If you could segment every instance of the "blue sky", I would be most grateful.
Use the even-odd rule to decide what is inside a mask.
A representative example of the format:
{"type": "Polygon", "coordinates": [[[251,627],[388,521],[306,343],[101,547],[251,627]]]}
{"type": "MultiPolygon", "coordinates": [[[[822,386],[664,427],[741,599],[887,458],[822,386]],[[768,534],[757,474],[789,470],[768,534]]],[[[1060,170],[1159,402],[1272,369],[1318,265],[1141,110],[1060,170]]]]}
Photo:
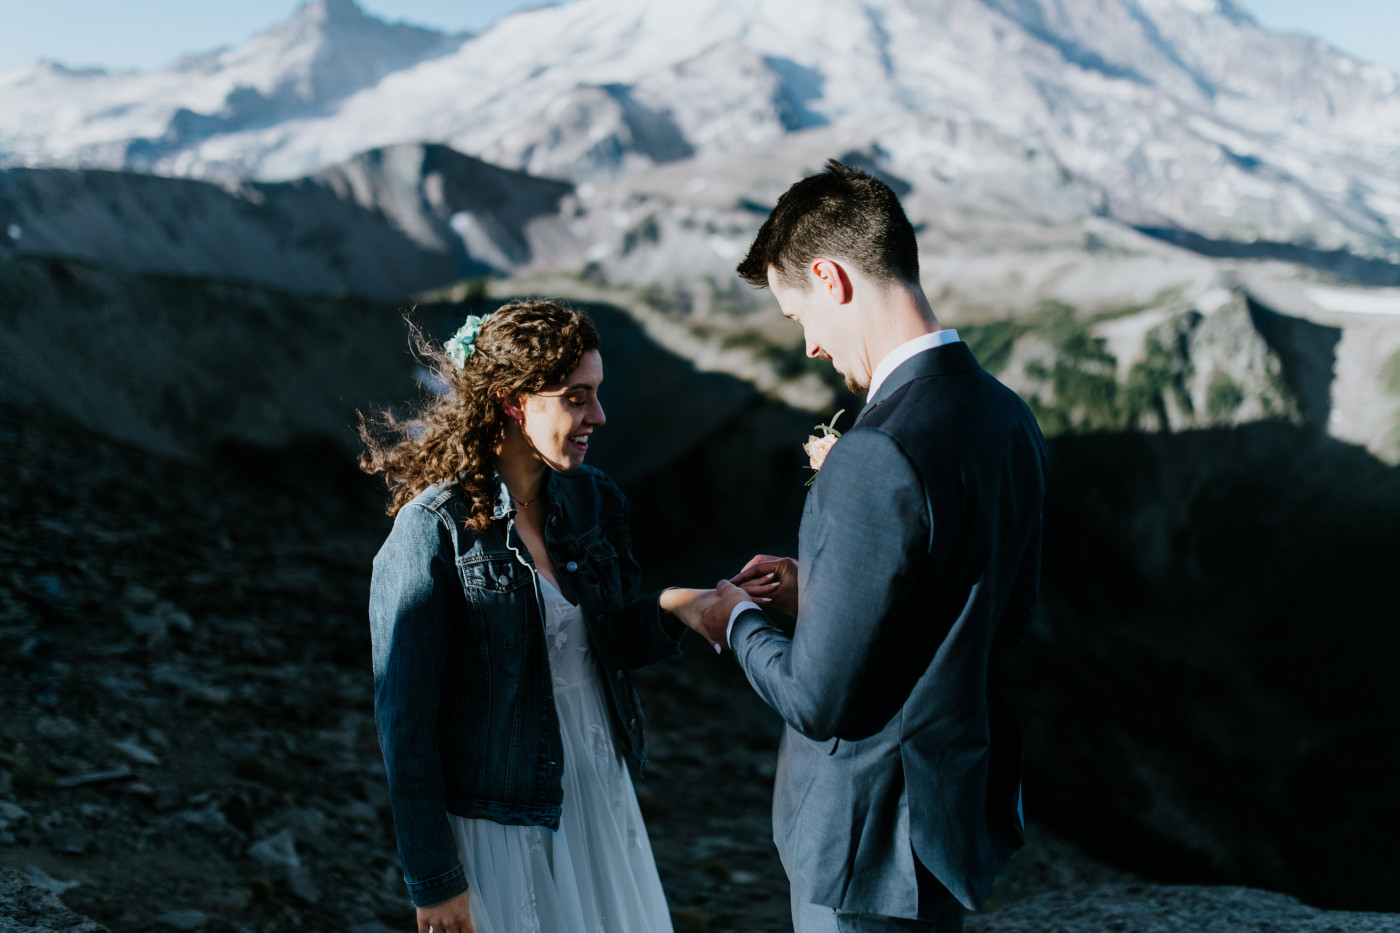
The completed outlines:
{"type": "MultiPolygon", "coordinates": [[[[183,0],[0,0],[0,72],[42,58],[70,65],[149,70],[169,65],[183,55],[238,44],[270,25],[290,17],[300,0],[245,0],[193,4],[183,0]]],[[[1312,33],[1358,58],[1400,68],[1400,0],[1235,0],[1264,25],[1274,29],[1312,33]]],[[[414,22],[448,31],[479,30],[513,9],[541,5],[541,0],[359,0],[363,8],[385,20],[414,22]]]]}

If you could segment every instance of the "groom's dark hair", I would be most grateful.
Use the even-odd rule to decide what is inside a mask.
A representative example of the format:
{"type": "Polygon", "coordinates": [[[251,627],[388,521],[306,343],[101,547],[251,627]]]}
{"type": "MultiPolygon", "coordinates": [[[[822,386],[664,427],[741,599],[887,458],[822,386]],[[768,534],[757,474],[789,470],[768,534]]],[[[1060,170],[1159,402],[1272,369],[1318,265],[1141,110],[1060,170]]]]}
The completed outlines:
{"type": "Polygon", "coordinates": [[[917,284],[920,275],[915,232],[890,186],[864,172],[832,159],[821,173],[805,177],[792,185],[781,197],[759,231],[744,260],[737,266],[738,275],[754,286],[767,287],[767,268],[773,267],[780,282],[789,287],[806,288],[805,264],[820,255],[849,261],[865,276],[880,282],[900,281],[917,284]]]}

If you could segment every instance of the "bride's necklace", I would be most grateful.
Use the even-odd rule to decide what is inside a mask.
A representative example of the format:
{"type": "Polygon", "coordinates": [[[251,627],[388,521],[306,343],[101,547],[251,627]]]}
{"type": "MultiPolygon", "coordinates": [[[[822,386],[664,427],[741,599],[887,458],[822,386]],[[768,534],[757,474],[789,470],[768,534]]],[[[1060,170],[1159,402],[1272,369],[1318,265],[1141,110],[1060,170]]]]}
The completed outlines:
{"type": "Polygon", "coordinates": [[[532,499],[526,500],[518,496],[507,488],[513,502],[522,510],[528,510],[533,503],[539,500],[539,493],[532,499]]]}

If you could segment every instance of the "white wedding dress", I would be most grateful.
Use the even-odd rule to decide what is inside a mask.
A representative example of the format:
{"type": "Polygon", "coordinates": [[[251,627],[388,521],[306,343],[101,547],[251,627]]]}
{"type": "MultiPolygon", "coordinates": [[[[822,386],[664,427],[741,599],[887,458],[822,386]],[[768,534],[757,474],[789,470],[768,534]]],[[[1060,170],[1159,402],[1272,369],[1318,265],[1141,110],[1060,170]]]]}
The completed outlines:
{"type": "Polygon", "coordinates": [[[590,649],[582,613],[540,574],[545,617],[545,631],[563,746],[563,808],[559,831],[536,826],[507,825],[449,815],[469,887],[472,917],[477,933],[671,933],[671,920],[630,776],[614,745],[607,701],[590,649]]]}

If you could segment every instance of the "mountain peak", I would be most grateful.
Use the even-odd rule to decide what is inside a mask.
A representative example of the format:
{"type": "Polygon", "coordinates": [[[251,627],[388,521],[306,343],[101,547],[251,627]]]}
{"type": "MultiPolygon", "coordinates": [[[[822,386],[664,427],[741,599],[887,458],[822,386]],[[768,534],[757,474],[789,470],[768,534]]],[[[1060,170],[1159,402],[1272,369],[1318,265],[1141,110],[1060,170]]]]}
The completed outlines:
{"type": "Polygon", "coordinates": [[[359,21],[372,18],[353,0],[307,0],[296,11],[293,17],[294,22],[322,23],[334,21],[343,22],[359,21]]]}
{"type": "Polygon", "coordinates": [[[411,66],[450,47],[451,41],[446,35],[430,29],[398,23],[390,24],[365,12],[354,0],[311,0],[299,7],[291,18],[263,32],[244,45],[219,55],[218,64],[230,76],[237,71],[236,83],[251,87],[267,98],[298,104],[316,104],[341,98],[373,84],[395,70],[411,66]]]}
{"type": "Polygon", "coordinates": [[[1220,0],[1152,0],[1150,5],[1158,7],[1177,8],[1201,15],[1217,14],[1222,10],[1220,0]]]}

